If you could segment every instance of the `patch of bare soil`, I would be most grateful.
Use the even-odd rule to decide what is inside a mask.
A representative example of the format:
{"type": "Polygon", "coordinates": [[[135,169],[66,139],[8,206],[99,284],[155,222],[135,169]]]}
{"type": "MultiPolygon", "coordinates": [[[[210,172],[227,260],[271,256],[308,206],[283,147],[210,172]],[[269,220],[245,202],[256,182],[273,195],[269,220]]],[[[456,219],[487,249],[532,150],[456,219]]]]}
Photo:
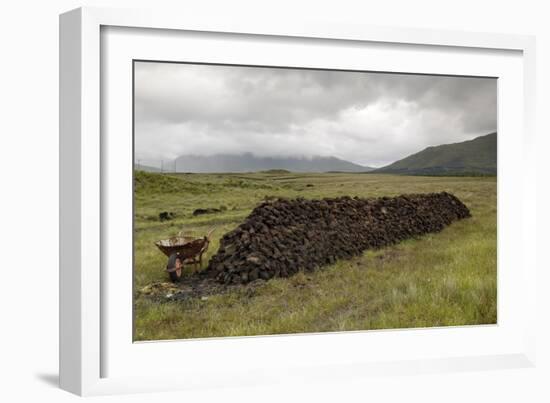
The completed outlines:
{"type": "Polygon", "coordinates": [[[246,285],[236,284],[224,284],[219,282],[200,273],[196,273],[181,279],[180,283],[154,283],[145,287],[137,291],[138,295],[158,301],[185,301],[195,299],[200,299],[205,300],[214,295],[218,295],[233,292],[243,292],[250,297],[254,296],[256,288],[263,285],[266,281],[259,279],[246,285]]]}

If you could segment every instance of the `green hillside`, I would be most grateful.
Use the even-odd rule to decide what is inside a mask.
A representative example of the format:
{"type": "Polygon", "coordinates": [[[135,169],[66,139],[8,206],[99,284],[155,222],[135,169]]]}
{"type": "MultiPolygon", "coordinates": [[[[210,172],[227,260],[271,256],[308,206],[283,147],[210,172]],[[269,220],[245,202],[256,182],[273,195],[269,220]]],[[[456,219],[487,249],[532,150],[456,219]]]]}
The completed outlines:
{"type": "Polygon", "coordinates": [[[458,143],[429,147],[419,152],[397,161],[385,167],[373,171],[373,173],[386,173],[416,175],[473,175],[477,174],[486,175],[496,175],[497,171],[497,133],[492,133],[487,135],[478,137],[472,140],[458,143]]]}

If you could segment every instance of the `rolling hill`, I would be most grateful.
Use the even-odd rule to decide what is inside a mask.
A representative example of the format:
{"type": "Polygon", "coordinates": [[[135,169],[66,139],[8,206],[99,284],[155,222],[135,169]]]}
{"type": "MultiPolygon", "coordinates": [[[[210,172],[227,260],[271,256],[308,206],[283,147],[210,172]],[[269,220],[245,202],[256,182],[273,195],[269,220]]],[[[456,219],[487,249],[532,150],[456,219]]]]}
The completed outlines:
{"type": "Polygon", "coordinates": [[[161,172],[161,169],[156,167],[141,164],[137,164],[137,163],[134,165],[134,169],[147,172],[161,172]]]}
{"type": "Polygon", "coordinates": [[[236,173],[265,171],[282,169],[293,172],[309,173],[318,172],[367,172],[372,170],[373,168],[363,166],[334,157],[315,156],[310,158],[302,157],[263,157],[257,156],[251,153],[245,153],[240,155],[220,154],[209,156],[183,155],[177,158],[175,162],[170,162],[167,166],[173,167],[178,172],[209,173],[221,173],[232,172],[236,173]]]}
{"type": "Polygon", "coordinates": [[[496,175],[497,171],[497,133],[492,133],[468,141],[457,143],[429,147],[419,152],[397,161],[389,165],[372,171],[374,173],[385,173],[415,175],[468,175],[473,174],[496,175]]]}

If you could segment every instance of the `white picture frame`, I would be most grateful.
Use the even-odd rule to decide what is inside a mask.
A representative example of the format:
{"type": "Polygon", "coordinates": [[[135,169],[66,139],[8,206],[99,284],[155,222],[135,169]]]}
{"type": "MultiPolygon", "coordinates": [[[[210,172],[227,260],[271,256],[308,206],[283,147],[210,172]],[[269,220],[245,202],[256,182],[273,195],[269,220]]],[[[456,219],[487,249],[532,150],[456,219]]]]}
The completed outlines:
{"type": "MultiPolygon", "coordinates": [[[[534,202],[524,195],[534,194],[534,140],[535,42],[530,36],[344,25],[311,21],[298,25],[283,21],[213,20],[145,10],[120,10],[97,8],[80,8],[60,16],[60,384],[62,388],[80,395],[144,392],[233,385],[251,385],[274,382],[292,382],[296,378],[333,380],[384,373],[392,375],[418,373],[528,367],[534,365],[536,263],[535,242],[528,242],[527,234],[535,233],[536,220],[534,202]],[[109,147],[127,147],[126,135],[102,137],[120,123],[121,132],[127,132],[127,108],[123,98],[128,92],[128,77],[114,76],[117,80],[102,80],[102,74],[125,74],[123,70],[105,63],[104,57],[121,58],[120,64],[135,57],[129,44],[137,29],[160,33],[155,39],[141,38],[144,53],[149,45],[157,48],[154,54],[165,57],[178,33],[192,32],[195,39],[213,32],[219,37],[228,36],[268,40],[277,39],[299,41],[302,47],[317,40],[334,49],[349,44],[358,44],[360,53],[362,44],[396,45],[396,56],[410,46],[421,52],[448,52],[454,63],[441,62],[439,72],[449,74],[467,70],[466,59],[510,53],[510,58],[487,60],[487,73],[501,65],[506,78],[504,86],[520,98],[505,104],[499,111],[499,192],[511,192],[504,205],[499,202],[499,224],[514,226],[518,233],[499,236],[499,273],[506,281],[499,279],[499,325],[489,327],[334,333],[322,335],[303,335],[144,343],[134,343],[127,337],[130,300],[115,306],[110,296],[114,286],[131,290],[131,282],[125,285],[105,270],[114,253],[127,260],[128,247],[116,253],[105,239],[105,228],[110,226],[108,211],[114,198],[119,199],[109,182],[117,180],[109,160],[109,147]],[[333,348],[339,344],[358,345],[366,340],[371,347],[394,343],[417,348],[418,354],[408,355],[398,347],[390,357],[377,347],[381,355],[368,359],[363,355],[333,348]],[[502,176],[501,162],[512,149],[521,152],[522,169],[513,175],[502,176]],[[154,360],[157,364],[165,360],[168,374],[152,375],[135,367],[142,363],[146,369],[154,360]],[[115,26],[123,34],[106,42],[101,33],[115,26]],[[301,353],[278,361],[279,350],[288,346],[301,353]],[[177,364],[168,364],[168,354],[173,355],[176,348],[189,361],[175,360],[177,364]],[[109,121],[109,107],[117,108],[120,97],[119,121],[109,121]],[[262,368],[253,360],[267,350],[274,352],[265,356],[262,368]],[[500,213],[518,207],[522,210],[517,215],[505,217],[500,213]],[[335,353],[319,358],[316,352],[322,347],[335,353]],[[129,362],[112,370],[110,363],[129,362]],[[500,126],[503,115],[509,116],[516,115],[500,126]],[[501,145],[501,129],[509,134],[501,145]],[[500,263],[512,268],[502,273],[500,263]],[[224,365],[224,357],[233,361],[231,366],[224,365]],[[501,252],[512,254],[503,262],[501,252]],[[192,354],[202,354],[202,368],[199,359],[192,354]],[[501,288],[508,297],[502,301],[501,288]],[[172,38],[162,39],[163,31],[172,38]],[[519,246],[510,252],[512,243],[519,246]],[[193,370],[185,369],[193,363],[193,370]]],[[[354,56],[350,54],[342,63],[351,63],[354,56]]]]}

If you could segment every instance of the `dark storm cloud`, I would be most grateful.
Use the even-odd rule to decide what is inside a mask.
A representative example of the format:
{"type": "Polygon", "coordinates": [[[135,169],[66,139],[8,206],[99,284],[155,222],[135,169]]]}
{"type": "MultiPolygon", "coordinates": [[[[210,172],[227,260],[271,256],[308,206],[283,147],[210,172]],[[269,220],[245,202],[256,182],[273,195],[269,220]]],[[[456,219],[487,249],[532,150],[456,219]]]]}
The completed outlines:
{"type": "Polygon", "coordinates": [[[259,155],[332,155],[366,165],[383,165],[431,145],[462,141],[496,130],[496,79],[328,71],[153,63],[135,63],[136,157],[146,159],[170,159],[182,154],[207,154],[252,152],[259,155]]]}

